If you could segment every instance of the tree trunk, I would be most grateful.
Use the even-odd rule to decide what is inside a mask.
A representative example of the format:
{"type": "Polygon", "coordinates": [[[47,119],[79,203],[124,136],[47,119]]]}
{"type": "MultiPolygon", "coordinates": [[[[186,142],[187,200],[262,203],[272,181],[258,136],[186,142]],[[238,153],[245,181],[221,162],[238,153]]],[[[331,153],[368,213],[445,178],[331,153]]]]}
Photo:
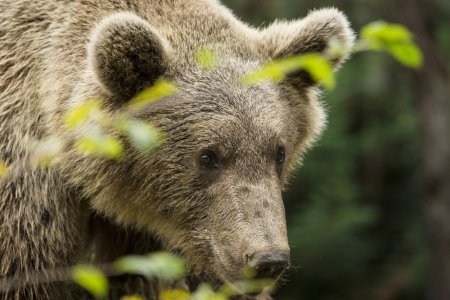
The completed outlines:
{"type": "Polygon", "coordinates": [[[433,39],[433,18],[430,6],[433,4],[418,0],[395,0],[396,9],[401,19],[399,20],[412,30],[419,45],[424,53],[425,63],[421,70],[413,75],[418,101],[417,105],[422,139],[423,163],[424,197],[424,208],[427,238],[429,244],[430,266],[429,300],[443,300],[450,299],[450,80],[448,63],[442,56],[437,45],[433,39]]]}

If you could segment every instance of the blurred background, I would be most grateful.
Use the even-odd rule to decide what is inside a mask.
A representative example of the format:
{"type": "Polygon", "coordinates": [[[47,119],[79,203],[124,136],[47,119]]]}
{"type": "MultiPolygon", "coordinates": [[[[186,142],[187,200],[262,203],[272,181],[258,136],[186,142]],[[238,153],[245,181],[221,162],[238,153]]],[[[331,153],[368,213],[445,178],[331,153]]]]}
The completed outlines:
{"type": "Polygon", "coordinates": [[[412,300],[426,299],[439,300],[450,299],[450,75],[450,0],[222,0],[243,20],[259,27],[267,25],[276,18],[291,19],[304,17],[309,10],[330,6],[337,7],[347,14],[357,33],[364,24],[381,19],[406,25],[414,34],[425,56],[425,64],[420,71],[406,69],[386,54],[374,53],[357,54],[339,71],[337,88],[323,96],[329,113],[329,126],[319,143],[307,156],[285,196],[293,266],[275,299],[341,299],[412,300]]]}

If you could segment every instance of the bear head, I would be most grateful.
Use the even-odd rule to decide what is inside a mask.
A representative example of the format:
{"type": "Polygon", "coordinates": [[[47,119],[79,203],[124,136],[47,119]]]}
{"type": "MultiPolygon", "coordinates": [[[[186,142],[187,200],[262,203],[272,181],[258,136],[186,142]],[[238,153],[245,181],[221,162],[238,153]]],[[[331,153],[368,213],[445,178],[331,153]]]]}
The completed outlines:
{"type": "Polygon", "coordinates": [[[69,153],[67,169],[73,182],[81,186],[93,209],[109,217],[119,224],[149,231],[160,239],[167,249],[180,253],[187,261],[193,274],[216,283],[242,279],[242,270],[247,267],[255,268],[257,277],[277,279],[289,266],[289,249],[282,193],[293,170],[300,164],[303,155],[321,133],[325,122],[324,110],[318,98],[317,83],[303,71],[290,74],[281,82],[266,81],[253,85],[242,84],[242,78],[273,60],[311,52],[325,53],[330,42],[336,40],[341,46],[343,55],[331,61],[336,69],[347,58],[353,43],[353,34],[345,17],[336,9],[323,9],[311,13],[302,20],[287,22],[276,22],[264,29],[258,30],[245,27],[226,13],[220,20],[223,24],[207,26],[196,20],[197,27],[170,29],[130,12],[119,12],[104,18],[94,29],[88,44],[87,58],[88,62],[82,83],[77,85],[73,105],[89,98],[101,96],[111,114],[120,113],[132,97],[162,77],[176,84],[178,92],[152,104],[135,114],[135,118],[151,122],[164,133],[164,142],[151,153],[144,153],[127,146],[124,158],[117,160],[87,156],[75,151],[69,153]],[[218,61],[214,68],[204,69],[195,62],[195,51],[204,46],[218,54],[218,61]]]}

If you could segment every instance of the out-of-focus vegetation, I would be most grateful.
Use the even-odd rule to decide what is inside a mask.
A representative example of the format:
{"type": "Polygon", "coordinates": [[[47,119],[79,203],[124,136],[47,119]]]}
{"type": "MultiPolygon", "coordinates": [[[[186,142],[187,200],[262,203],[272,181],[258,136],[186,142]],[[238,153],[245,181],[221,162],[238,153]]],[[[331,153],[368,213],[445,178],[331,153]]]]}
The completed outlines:
{"type": "MultiPolygon", "coordinates": [[[[329,126],[317,146],[309,153],[285,197],[293,267],[276,298],[281,299],[434,299],[448,299],[450,294],[437,296],[436,277],[430,275],[430,252],[435,248],[426,236],[426,232],[433,232],[436,228],[425,228],[423,203],[428,201],[424,173],[424,150],[429,144],[424,132],[426,128],[438,135],[427,124],[421,112],[429,104],[423,104],[427,95],[424,81],[441,71],[433,69],[429,62],[435,59],[427,50],[423,59],[429,72],[409,70],[394,62],[391,57],[372,53],[355,54],[338,73],[336,90],[325,94],[324,98],[329,114],[329,126]]],[[[441,0],[420,1],[338,0],[223,0],[241,18],[257,26],[263,26],[278,18],[296,19],[305,16],[309,10],[331,6],[337,7],[347,15],[354,29],[358,31],[367,23],[379,19],[403,23],[413,30],[414,38],[420,38],[423,46],[427,39],[442,54],[441,67],[449,69],[450,37],[450,2],[441,0]]],[[[401,52],[414,61],[422,60],[415,49],[404,47],[401,51],[395,46],[387,50],[396,55],[401,52]]],[[[383,23],[362,32],[362,37],[374,36],[383,31],[383,23]]],[[[434,110],[436,120],[449,115],[445,105],[434,110]]],[[[393,27],[386,29],[394,40],[400,36],[411,38],[393,27]]],[[[448,89],[435,91],[442,94],[443,102],[450,101],[448,89]]],[[[441,144],[436,140],[437,145],[442,145],[448,137],[442,136],[441,144]]],[[[435,238],[446,235],[438,230],[435,238]]],[[[432,254],[437,266],[439,258],[432,254]]],[[[382,42],[390,45],[391,38],[382,42]]],[[[450,220],[450,210],[446,214],[450,220]]],[[[444,274],[435,274],[442,278],[444,274]]]]}
{"type": "MultiPolygon", "coordinates": [[[[184,261],[178,257],[164,252],[148,254],[147,256],[129,256],[121,258],[107,266],[102,266],[102,269],[94,266],[84,265],[79,265],[72,268],[71,275],[72,280],[97,299],[107,299],[109,287],[108,276],[123,274],[138,274],[150,280],[155,279],[169,282],[173,282],[187,275],[184,261]]],[[[160,291],[159,299],[164,300],[227,300],[234,296],[243,294],[258,293],[273,285],[273,281],[264,279],[250,279],[237,282],[223,284],[222,286],[214,290],[210,285],[203,283],[192,293],[185,289],[179,287],[160,291]]],[[[126,295],[120,300],[143,300],[143,297],[138,295],[126,295]]]]}
{"type": "MultiPolygon", "coordinates": [[[[107,266],[103,266],[103,270],[94,266],[84,265],[79,265],[72,268],[71,275],[72,279],[97,299],[107,299],[109,285],[107,276],[122,274],[139,274],[149,279],[156,278],[163,280],[173,280],[178,279],[186,274],[186,269],[184,261],[178,257],[165,253],[156,253],[146,256],[129,256],[121,258],[107,266]]],[[[171,291],[165,291],[163,299],[167,300],[174,296],[175,290],[171,291]]],[[[142,299],[142,297],[131,295],[125,298],[129,300],[134,299],[142,299]]]]}

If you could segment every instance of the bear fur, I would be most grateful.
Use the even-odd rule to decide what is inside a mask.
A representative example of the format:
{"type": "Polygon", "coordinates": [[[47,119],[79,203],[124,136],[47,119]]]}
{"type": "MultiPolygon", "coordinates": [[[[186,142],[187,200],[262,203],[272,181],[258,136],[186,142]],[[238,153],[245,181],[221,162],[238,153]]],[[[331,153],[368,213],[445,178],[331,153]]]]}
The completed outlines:
{"type": "MultiPolygon", "coordinates": [[[[73,284],[52,279],[53,274],[80,262],[107,263],[123,255],[160,250],[175,251],[186,259],[192,277],[218,284],[239,279],[241,269],[252,262],[255,254],[275,249],[288,255],[289,251],[281,192],[287,183],[289,176],[324,128],[325,118],[316,83],[302,72],[292,74],[280,83],[266,82],[250,86],[242,85],[242,77],[275,59],[311,52],[326,52],[329,42],[336,39],[341,45],[344,55],[332,61],[336,68],[347,58],[353,43],[353,33],[344,15],[333,8],[314,11],[301,20],[276,22],[265,28],[257,29],[244,24],[216,0],[75,0],[71,1],[21,0],[1,0],[0,5],[0,160],[8,165],[11,174],[0,181],[0,299],[81,299],[84,294],[73,284]],[[64,147],[57,165],[30,169],[31,143],[54,135],[70,145],[74,137],[63,124],[64,112],[88,99],[103,98],[108,114],[117,114],[130,98],[162,77],[172,81],[179,87],[177,93],[153,104],[134,117],[154,123],[165,135],[164,143],[150,153],[142,153],[128,146],[122,159],[115,160],[83,154],[69,146],[64,147]],[[219,54],[219,63],[213,70],[202,69],[195,61],[196,51],[205,47],[219,54]],[[206,156],[216,163],[211,167],[199,164],[199,157],[206,156]]],[[[149,298],[157,297],[158,285],[139,278],[118,277],[116,290],[112,289],[111,298],[118,299],[123,293],[139,293],[149,298]]]]}

